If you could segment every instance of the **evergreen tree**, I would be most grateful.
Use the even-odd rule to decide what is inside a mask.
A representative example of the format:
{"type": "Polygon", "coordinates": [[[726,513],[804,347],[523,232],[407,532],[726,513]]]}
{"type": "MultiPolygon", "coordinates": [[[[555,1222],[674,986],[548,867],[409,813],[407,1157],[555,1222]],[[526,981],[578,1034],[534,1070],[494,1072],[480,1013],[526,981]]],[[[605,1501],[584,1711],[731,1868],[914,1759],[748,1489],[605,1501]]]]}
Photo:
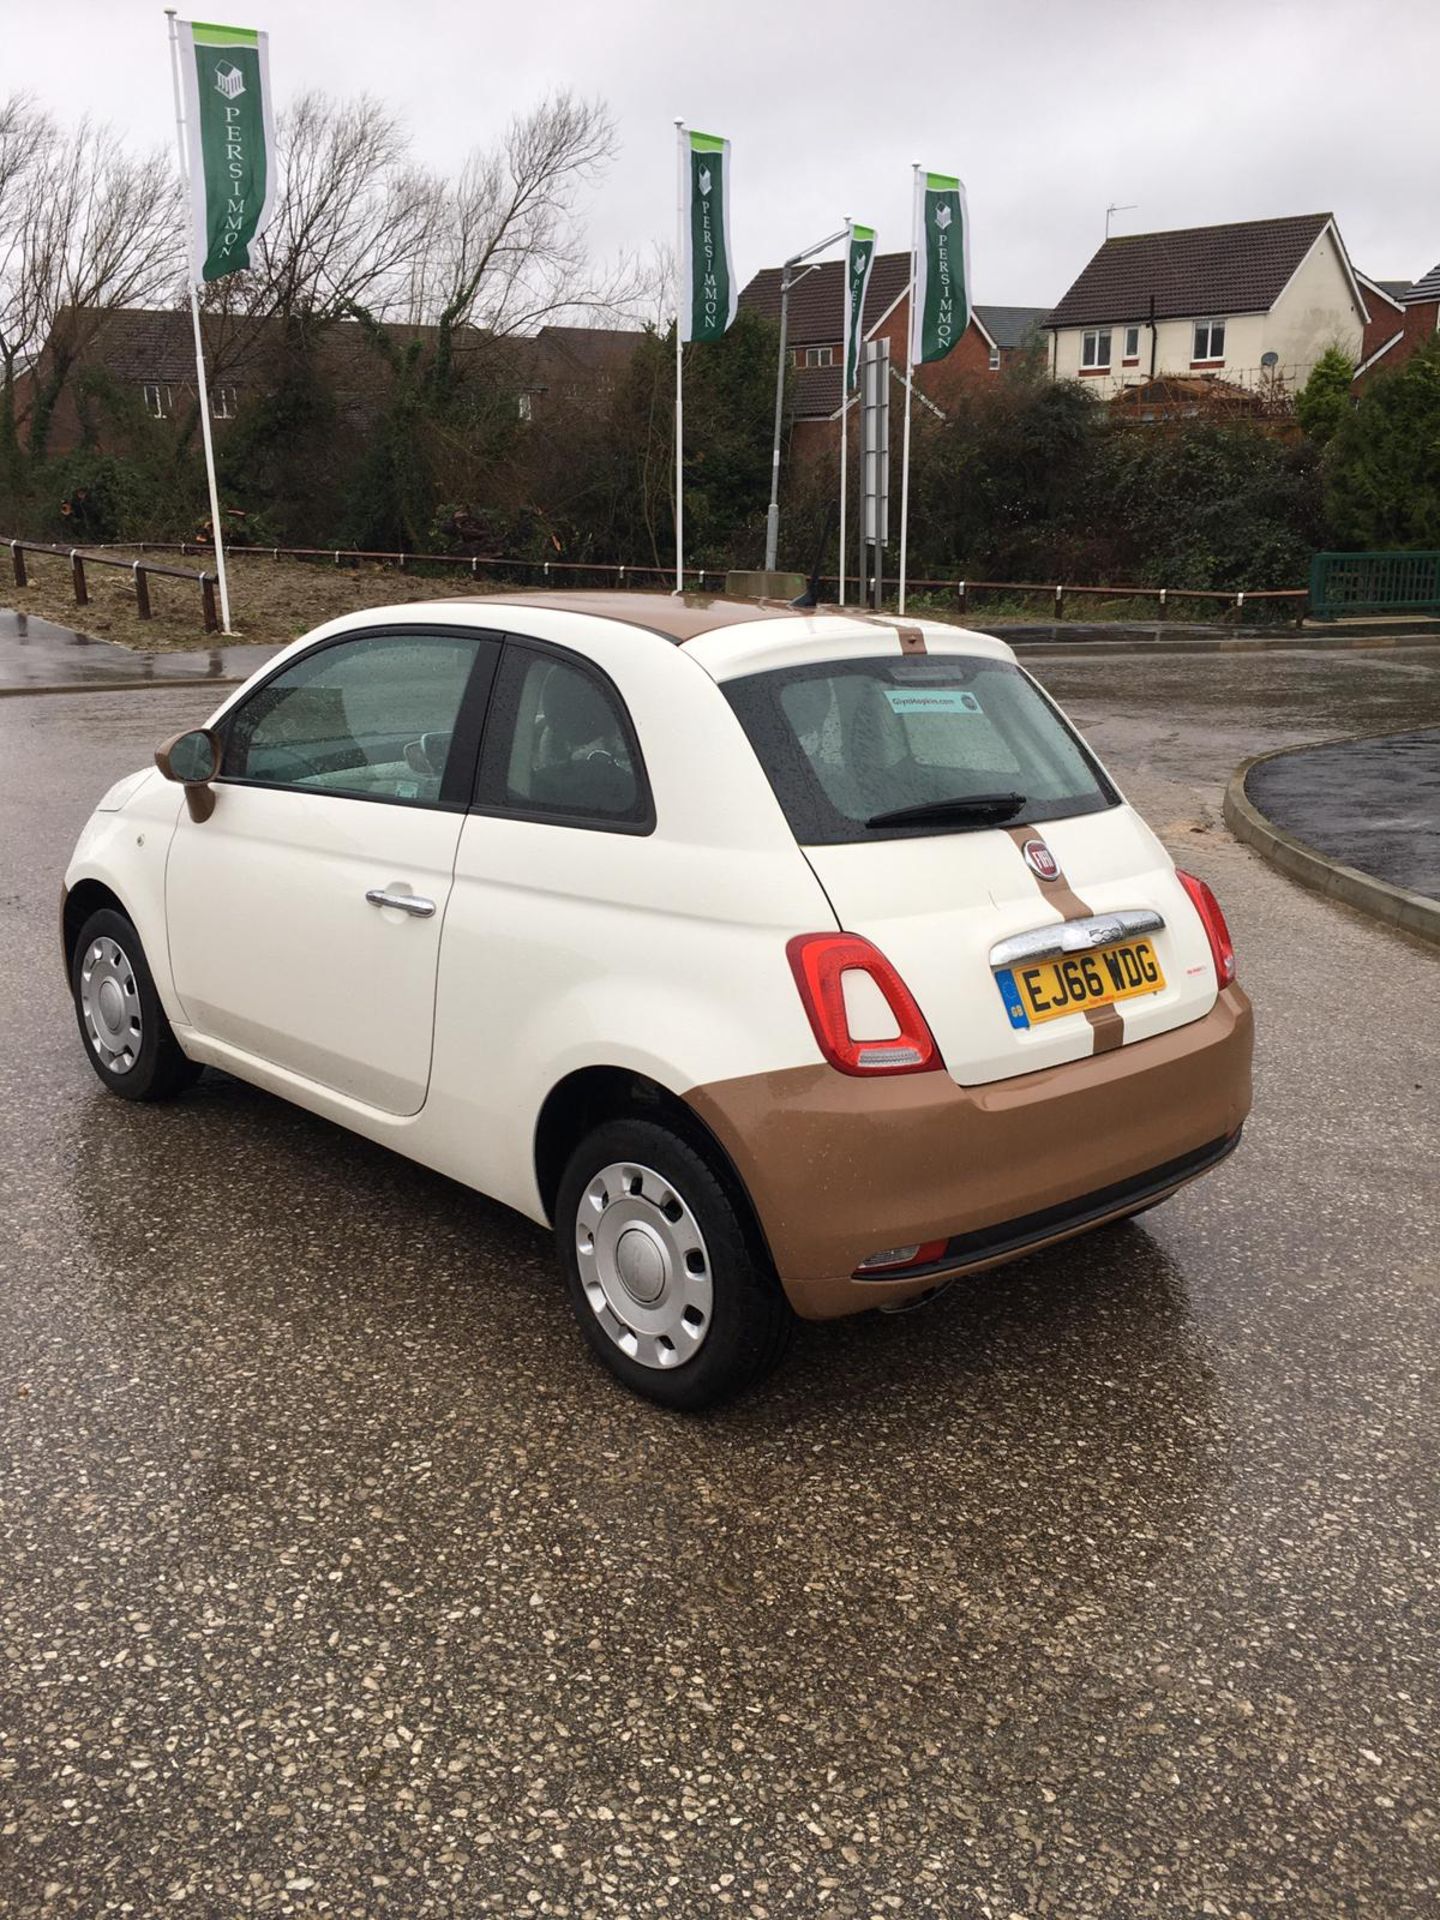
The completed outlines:
{"type": "Polygon", "coordinates": [[[1365,384],[1357,407],[1343,419],[1325,455],[1326,509],[1332,535],[1342,546],[1355,549],[1440,548],[1440,337],[1432,337],[1399,369],[1365,384]]]}
{"type": "Polygon", "coordinates": [[[1301,427],[1311,440],[1322,446],[1329,442],[1349,411],[1353,395],[1353,363],[1340,347],[1332,346],[1321,355],[1304,387],[1296,397],[1296,411],[1301,427]]]}

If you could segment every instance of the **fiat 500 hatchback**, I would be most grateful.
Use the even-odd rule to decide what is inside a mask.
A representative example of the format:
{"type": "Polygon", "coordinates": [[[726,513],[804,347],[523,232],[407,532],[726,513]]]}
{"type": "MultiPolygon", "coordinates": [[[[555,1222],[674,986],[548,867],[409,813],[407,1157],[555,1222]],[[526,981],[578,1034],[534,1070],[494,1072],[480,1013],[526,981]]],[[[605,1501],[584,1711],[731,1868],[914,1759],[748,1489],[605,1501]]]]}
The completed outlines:
{"type": "Polygon", "coordinates": [[[571,1300],[590,1347],[626,1384],[670,1406],[699,1407],[757,1378],[783,1351],[793,1314],[819,1319],[915,1302],[948,1282],[1152,1205],[1232,1151],[1250,1104],[1251,1019],[1221,912],[1205,883],[1178,870],[1075,731],[1000,640],[938,624],[698,598],[582,593],[460,600],[354,614],[302,638],[100,801],[65,876],[64,953],[86,1054],[106,1087],[133,1100],[174,1095],[215,1064],[553,1226],[571,1300]]]}

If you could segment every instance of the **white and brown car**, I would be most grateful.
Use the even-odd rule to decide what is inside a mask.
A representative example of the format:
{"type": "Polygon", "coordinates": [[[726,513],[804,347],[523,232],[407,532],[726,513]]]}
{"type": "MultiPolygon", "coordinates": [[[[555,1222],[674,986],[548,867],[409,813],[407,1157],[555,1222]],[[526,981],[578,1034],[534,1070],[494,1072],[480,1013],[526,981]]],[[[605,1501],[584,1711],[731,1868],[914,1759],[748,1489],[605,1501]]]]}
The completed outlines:
{"type": "Polygon", "coordinates": [[[630,1386],[672,1406],[700,1407],[760,1375],[782,1351],[793,1313],[819,1319],[913,1301],[949,1281],[1154,1204],[1231,1152],[1250,1105],[1251,1017],[1220,910],[1205,884],[1179,871],[1082,740],[1000,640],[946,626],[719,600],[611,593],[477,598],[357,613],[304,637],[99,802],[66,873],[64,948],[86,1053],[107,1088],[133,1099],[175,1094],[213,1063],[553,1226],[576,1314],[594,1351],[630,1386]]]}

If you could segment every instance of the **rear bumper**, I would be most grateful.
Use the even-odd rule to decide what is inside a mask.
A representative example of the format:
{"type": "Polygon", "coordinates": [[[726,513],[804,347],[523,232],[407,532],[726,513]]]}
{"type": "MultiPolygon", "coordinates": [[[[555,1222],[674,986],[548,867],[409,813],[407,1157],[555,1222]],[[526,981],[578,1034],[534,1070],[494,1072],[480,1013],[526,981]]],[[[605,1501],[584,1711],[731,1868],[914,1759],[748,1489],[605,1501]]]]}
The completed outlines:
{"type": "Polygon", "coordinates": [[[1234,1147],[1251,1103],[1252,1018],[1248,998],[1234,986],[1223,990],[1210,1014],[1180,1029],[1066,1065],[973,1088],[961,1088],[941,1072],[864,1081],[819,1065],[716,1083],[692,1090],[688,1101],[725,1147],[751,1196],[785,1290],[795,1310],[807,1318],[828,1318],[913,1299],[952,1274],[993,1266],[1148,1204],[1207,1170],[1234,1147]],[[854,1268],[880,1248],[933,1240],[947,1241],[946,1256],[923,1271],[888,1280],[854,1278],[854,1268]]]}

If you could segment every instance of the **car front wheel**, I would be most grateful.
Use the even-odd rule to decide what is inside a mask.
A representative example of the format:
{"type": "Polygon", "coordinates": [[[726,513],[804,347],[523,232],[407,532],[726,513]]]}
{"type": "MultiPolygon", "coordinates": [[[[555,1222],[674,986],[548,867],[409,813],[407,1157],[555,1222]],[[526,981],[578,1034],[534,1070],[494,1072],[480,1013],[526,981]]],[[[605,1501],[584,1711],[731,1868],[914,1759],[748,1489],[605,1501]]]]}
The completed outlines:
{"type": "Polygon", "coordinates": [[[705,1159],[690,1143],[653,1122],[622,1120],[603,1124],[580,1143],[561,1178],[556,1207],[557,1242],[574,1309],[591,1350],[631,1389],[672,1409],[697,1410],[743,1390],[773,1368],[785,1350],[793,1319],[790,1307],[740,1208],[705,1159]]]}
{"type": "Polygon", "coordinates": [[[173,1096],[192,1084],[202,1070],[182,1052],[159,1000],[138,932],[122,913],[102,908],[86,920],[72,955],[71,980],[78,1023],[89,1061],[106,1088],[119,1096],[136,1101],[155,1101],[173,1096]]]}

